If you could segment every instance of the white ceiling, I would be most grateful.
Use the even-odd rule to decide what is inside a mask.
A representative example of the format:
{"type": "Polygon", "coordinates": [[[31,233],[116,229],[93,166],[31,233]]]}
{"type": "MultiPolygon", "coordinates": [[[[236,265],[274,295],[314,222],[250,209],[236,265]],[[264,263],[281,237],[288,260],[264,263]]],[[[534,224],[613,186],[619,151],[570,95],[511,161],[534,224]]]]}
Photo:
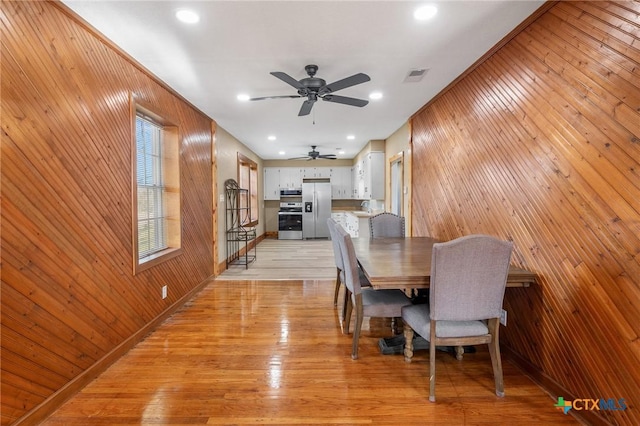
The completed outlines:
{"type": "Polygon", "coordinates": [[[321,154],[337,154],[339,148],[346,152],[337,158],[353,158],[368,141],[387,138],[404,124],[406,120],[540,6],[545,1],[438,1],[438,14],[431,21],[419,22],[413,18],[414,9],[426,2],[408,1],[156,1],[64,0],[66,4],[108,38],[197,107],[263,159],[281,159],[304,155],[316,144],[321,154]],[[268,73],[281,70],[298,80],[307,76],[303,67],[308,64],[318,64],[317,76],[331,82],[362,72],[370,76],[372,81],[338,91],[338,95],[366,99],[371,91],[381,91],[384,97],[361,108],[318,101],[309,116],[297,117],[303,98],[240,102],[235,97],[242,92],[251,96],[296,95],[295,89],[268,73]],[[176,21],[175,11],[184,8],[192,9],[200,15],[199,23],[189,25],[176,21]],[[415,84],[403,82],[409,71],[421,68],[429,69],[423,79],[415,84]],[[275,141],[268,141],[269,134],[277,137],[275,141]],[[347,141],[347,135],[354,135],[355,139],[347,141]]]}

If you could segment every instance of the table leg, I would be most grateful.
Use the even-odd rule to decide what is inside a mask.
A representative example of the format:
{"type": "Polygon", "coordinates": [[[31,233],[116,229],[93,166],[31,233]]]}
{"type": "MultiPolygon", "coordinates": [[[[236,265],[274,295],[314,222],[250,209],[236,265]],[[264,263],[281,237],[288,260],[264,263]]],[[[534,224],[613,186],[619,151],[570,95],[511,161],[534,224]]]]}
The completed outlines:
{"type": "Polygon", "coordinates": [[[413,355],[413,343],[414,331],[407,323],[403,321],[403,332],[405,339],[404,353],[404,357],[406,362],[411,362],[413,355]]]}

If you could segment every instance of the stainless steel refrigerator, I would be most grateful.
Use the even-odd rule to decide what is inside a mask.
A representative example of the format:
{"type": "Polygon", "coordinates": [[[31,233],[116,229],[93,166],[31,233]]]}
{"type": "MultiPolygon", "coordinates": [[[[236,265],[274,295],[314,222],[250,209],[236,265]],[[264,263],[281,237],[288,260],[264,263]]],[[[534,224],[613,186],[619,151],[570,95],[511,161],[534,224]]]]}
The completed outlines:
{"type": "Polygon", "coordinates": [[[329,238],[330,236],[327,223],[327,219],[331,217],[331,186],[330,182],[316,182],[303,182],[302,187],[303,217],[302,219],[303,239],[322,238],[329,238]]]}

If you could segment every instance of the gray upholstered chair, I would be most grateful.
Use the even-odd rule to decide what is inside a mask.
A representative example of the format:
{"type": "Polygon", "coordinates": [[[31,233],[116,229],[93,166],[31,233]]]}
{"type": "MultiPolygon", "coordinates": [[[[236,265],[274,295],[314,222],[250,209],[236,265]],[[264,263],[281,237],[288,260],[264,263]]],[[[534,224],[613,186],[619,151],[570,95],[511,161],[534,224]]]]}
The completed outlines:
{"type": "Polygon", "coordinates": [[[383,212],[369,218],[370,237],[373,238],[396,237],[405,237],[405,218],[389,212],[383,212]]]}
{"type": "MultiPolygon", "coordinates": [[[[337,271],[335,284],[334,297],[334,306],[337,306],[337,302],[340,286],[342,284],[344,275],[342,254],[340,249],[338,237],[336,233],[336,229],[339,225],[333,218],[328,218],[327,222],[333,247],[334,259],[337,271]]],[[[371,285],[361,268],[358,268],[361,287],[370,287],[371,285]]],[[[342,318],[344,318],[346,313],[346,307],[347,297],[345,297],[342,312],[342,318]]]]}
{"type": "Polygon", "coordinates": [[[338,296],[341,283],[341,275],[343,268],[343,262],[338,239],[336,232],[336,227],[339,224],[333,219],[328,217],[327,221],[333,248],[335,263],[337,271],[335,284],[334,299],[334,306],[338,306],[337,305],[338,296]]]}
{"type": "Polygon", "coordinates": [[[470,235],[447,242],[434,244],[432,254],[429,304],[407,306],[402,309],[402,316],[404,324],[405,348],[405,360],[410,361],[413,354],[412,342],[415,331],[430,342],[430,401],[435,402],[435,360],[436,346],[456,346],[460,360],[462,345],[488,344],[493,368],[496,390],[496,394],[500,397],[504,396],[504,387],[499,345],[499,323],[513,243],[484,235],[470,235]]]}
{"type": "Polygon", "coordinates": [[[347,289],[348,298],[345,317],[344,333],[348,333],[351,316],[354,309],[356,313],[352,349],[352,359],[358,359],[358,342],[364,317],[378,317],[393,318],[401,316],[402,307],[411,304],[411,300],[400,290],[377,290],[361,287],[355,250],[350,236],[341,226],[337,224],[336,231],[343,260],[343,281],[347,289]]]}

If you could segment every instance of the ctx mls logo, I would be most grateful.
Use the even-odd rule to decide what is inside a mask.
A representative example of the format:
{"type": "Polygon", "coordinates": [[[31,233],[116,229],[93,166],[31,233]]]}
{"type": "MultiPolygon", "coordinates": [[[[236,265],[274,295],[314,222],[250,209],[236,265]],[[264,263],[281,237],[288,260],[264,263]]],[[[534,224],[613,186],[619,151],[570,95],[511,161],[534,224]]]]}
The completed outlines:
{"type": "Polygon", "coordinates": [[[563,397],[558,397],[558,400],[556,405],[554,406],[558,409],[563,411],[565,415],[571,410],[572,406],[572,405],[571,401],[565,401],[563,397]]]}
{"type": "Polygon", "coordinates": [[[572,409],[578,411],[607,410],[611,410],[615,411],[620,410],[625,410],[627,406],[624,399],[620,399],[616,400],[612,398],[607,399],[603,398],[597,399],[576,399],[572,401],[565,401],[563,397],[558,397],[557,403],[554,405],[558,410],[562,410],[565,415],[572,409]]]}

